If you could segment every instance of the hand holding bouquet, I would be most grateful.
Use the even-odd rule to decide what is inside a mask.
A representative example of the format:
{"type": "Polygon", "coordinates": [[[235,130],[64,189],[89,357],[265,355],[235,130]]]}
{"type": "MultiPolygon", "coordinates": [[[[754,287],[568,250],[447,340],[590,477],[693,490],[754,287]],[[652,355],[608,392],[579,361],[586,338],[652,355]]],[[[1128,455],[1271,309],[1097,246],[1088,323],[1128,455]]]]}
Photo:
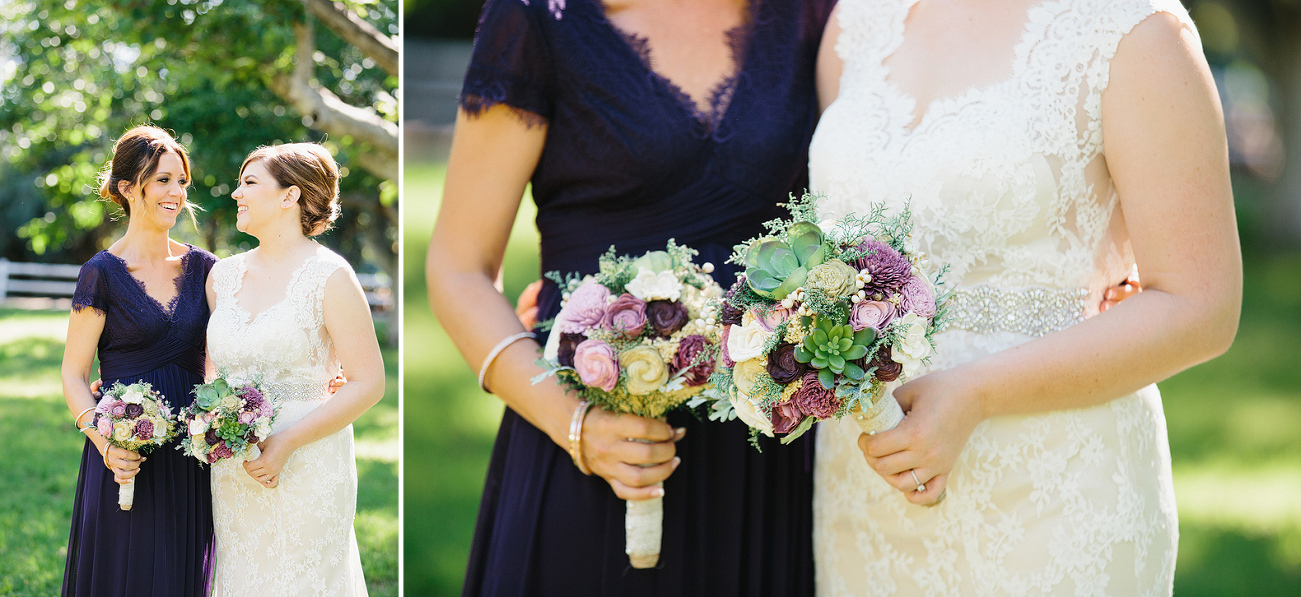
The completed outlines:
{"type": "Polygon", "coordinates": [[[180,446],[186,454],[210,465],[226,458],[253,460],[261,453],[256,445],[270,435],[273,421],[277,410],[265,396],[257,382],[219,377],[211,382],[195,387],[195,399],[191,405],[181,410],[179,417],[190,438],[180,446]]]}
{"type": "MultiPolygon", "coordinates": [[[[152,388],[150,383],[135,383],[128,386],[116,381],[102,396],[95,409],[95,426],[98,432],[105,437],[112,446],[144,454],[165,443],[175,435],[175,425],[174,418],[163,396],[152,388]]],[[[135,478],[119,486],[119,505],[122,510],[132,510],[135,478]]]]}
{"type": "MultiPolygon", "coordinates": [[[[613,248],[600,259],[600,273],[588,277],[549,275],[564,291],[564,303],[552,326],[540,365],[548,371],[533,381],[535,383],[552,374],[586,401],[611,411],[656,419],[704,390],[719,352],[718,330],[708,303],[722,295],[722,289],[709,277],[713,265],[695,266],[691,260],[696,251],[669,243],[666,251],[652,251],[636,259],[616,255],[613,248]]],[[[662,497],[628,502],[626,518],[626,550],[634,568],[650,568],[658,561],[662,523],[662,497]]]]}
{"type": "Polygon", "coordinates": [[[939,273],[928,272],[925,256],[908,250],[905,243],[911,228],[909,211],[888,219],[879,205],[866,217],[848,216],[823,228],[816,223],[815,197],[807,195],[789,204],[794,218],[766,223],[771,235],[738,246],[732,260],[747,269],[723,298],[718,321],[723,325],[723,364],[711,378],[715,386],[701,402],[713,400],[711,419],[742,418],[755,434],[784,435],[783,443],[793,441],[818,421],[852,415],[867,434],[894,428],[904,416],[890,392],[917,372],[933,352],[932,337],[944,322],[948,296],[940,294],[939,273]]]}

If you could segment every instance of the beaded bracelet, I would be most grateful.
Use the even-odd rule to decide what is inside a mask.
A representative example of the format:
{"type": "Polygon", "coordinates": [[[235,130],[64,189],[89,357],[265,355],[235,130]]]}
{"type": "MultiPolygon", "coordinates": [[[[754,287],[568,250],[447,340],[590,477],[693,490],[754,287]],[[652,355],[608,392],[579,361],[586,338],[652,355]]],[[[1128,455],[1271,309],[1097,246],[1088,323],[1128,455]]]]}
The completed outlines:
{"type": "Polygon", "coordinates": [[[488,354],[483,363],[479,372],[478,379],[479,386],[485,393],[492,393],[485,385],[485,380],[488,369],[500,353],[506,348],[517,341],[526,338],[536,338],[536,334],[532,332],[522,332],[509,336],[500,341],[488,354]]]}
{"type": "Polygon", "coordinates": [[[588,476],[593,475],[591,471],[586,465],[583,458],[581,440],[583,424],[587,413],[593,405],[584,399],[574,411],[569,432],[569,452],[575,465],[581,473],[588,476]]]}

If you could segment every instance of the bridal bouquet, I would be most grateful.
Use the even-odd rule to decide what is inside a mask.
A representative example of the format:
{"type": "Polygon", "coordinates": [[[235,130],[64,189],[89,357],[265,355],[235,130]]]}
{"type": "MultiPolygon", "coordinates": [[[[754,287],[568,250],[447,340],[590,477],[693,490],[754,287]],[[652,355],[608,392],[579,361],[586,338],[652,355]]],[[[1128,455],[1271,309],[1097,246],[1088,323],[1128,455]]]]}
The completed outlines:
{"type": "Polygon", "coordinates": [[[722,327],[722,363],[710,379],[714,387],[692,405],[711,403],[709,417],[714,420],[742,419],[752,430],[752,441],[757,446],[757,434],[781,435],[788,444],[820,420],[852,416],[868,434],[894,428],[904,416],[891,391],[917,372],[933,353],[932,337],[945,322],[948,298],[938,280],[944,271],[930,271],[926,257],[905,245],[911,229],[909,210],[888,218],[883,205],[875,206],[867,217],[851,216],[819,226],[814,197],[807,194],[788,205],[793,219],[765,223],[770,235],[740,244],[730,260],[747,269],[722,299],[718,320],[722,327]]]}
{"type": "MultiPolygon", "coordinates": [[[[722,290],[710,276],[712,264],[697,266],[691,262],[696,251],[669,242],[666,251],[651,251],[640,257],[617,256],[613,247],[599,261],[599,273],[593,276],[546,274],[564,290],[562,308],[551,324],[551,332],[539,364],[547,371],[533,380],[535,384],[551,374],[586,400],[611,411],[657,419],[704,390],[719,352],[718,330],[709,303],[722,296],[722,290]]],[[[662,525],[662,497],[628,502],[626,517],[626,550],[634,567],[647,568],[657,565],[662,525]]]]}
{"type": "MultiPolygon", "coordinates": [[[[95,410],[95,424],[97,431],[107,439],[110,445],[144,454],[165,443],[175,435],[175,420],[162,394],[154,390],[150,383],[136,383],[128,385],[117,382],[103,392],[95,410]]],[[[119,505],[122,510],[132,510],[135,484],[134,478],[124,484],[119,485],[119,505]]]]}
{"type": "Polygon", "coordinates": [[[256,381],[220,377],[194,389],[195,399],[192,404],[180,411],[179,419],[188,431],[189,439],[180,446],[186,454],[210,465],[227,458],[254,460],[261,454],[257,444],[269,436],[277,409],[265,395],[256,381]]]}

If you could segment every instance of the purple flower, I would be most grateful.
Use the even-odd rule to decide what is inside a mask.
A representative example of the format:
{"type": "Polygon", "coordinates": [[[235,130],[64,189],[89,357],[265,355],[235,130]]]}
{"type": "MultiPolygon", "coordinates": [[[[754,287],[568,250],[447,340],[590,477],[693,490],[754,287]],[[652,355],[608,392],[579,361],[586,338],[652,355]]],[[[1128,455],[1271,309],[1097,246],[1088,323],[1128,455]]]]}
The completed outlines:
{"type": "Polygon", "coordinates": [[[789,400],[787,401],[778,403],[773,406],[771,417],[774,432],[784,434],[789,433],[795,429],[803,419],[805,414],[789,400]]]}
{"type": "Polygon", "coordinates": [[[796,345],[788,343],[781,343],[768,354],[767,361],[767,372],[774,382],[784,385],[789,384],[803,377],[809,371],[809,366],[805,363],[801,363],[795,358],[796,345]]]}
{"type": "Polygon", "coordinates": [[[109,412],[116,417],[121,417],[126,415],[126,403],[119,401],[111,405],[109,412]]]}
{"type": "Polygon", "coordinates": [[[129,403],[125,405],[124,412],[125,416],[130,419],[134,419],[143,414],[143,407],[139,404],[129,403]]]}
{"type": "Polygon", "coordinates": [[[250,385],[243,388],[238,392],[243,399],[246,406],[250,408],[259,408],[265,399],[264,395],[256,388],[250,385]]]}
{"type": "Polygon", "coordinates": [[[935,297],[927,282],[917,277],[913,277],[903,286],[900,292],[901,298],[899,305],[899,314],[902,315],[911,312],[927,319],[933,318],[936,313],[935,297]]]}
{"type": "Polygon", "coordinates": [[[217,433],[216,429],[210,429],[205,433],[205,440],[208,445],[214,445],[221,441],[221,440],[217,433]]]}
{"type": "Polygon", "coordinates": [[[246,411],[240,413],[238,417],[238,421],[242,424],[248,424],[252,422],[256,417],[256,413],[251,411],[246,411]]]}
{"type": "Polygon", "coordinates": [[[587,339],[583,334],[569,333],[563,333],[560,338],[558,345],[557,361],[561,366],[568,367],[573,367],[575,350],[578,344],[587,339]]]}
{"type": "Polygon", "coordinates": [[[685,385],[691,387],[702,385],[706,383],[714,368],[714,363],[708,360],[692,365],[705,350],[708,343],[705,337],[698,335],[688,335],[679,342],[678,351],[674,357],[671,364],[674,372],[680,371],[689,366],[691,367],[685,375],[685,385]]]}
{"type": "Polygon", "coordinates": [[[811,371],[803,377],[801,387],[792,396],[790,400],[800,411],[820,419],[828,419],[834,416],[841,406],[840,401],[834,396],[834,389],[825,389],[819,381],[817,372],[811,371]]]}
{"type": "Polygon", "coordinates": [[[854,305],[849,316],[849,322],[856,332],[864,329],[871,328],[879,333],[885,328],[888,323],[894,319],[895,313],[895,307],[886,301],[863,301],[854,305]]]}
{"type": "Polygon", "coordinates": [[[274,413],[274,409],[269,401],[264,401],[260,407],[259,412],[259,416],[264,417],[272,417],[274,413]]]}
{"type": "Polygon", "coordinates": [[[683,328],[688,321],[689,315],[686,306],[676,301],[660,300],[647,302],[645,310],[647,318],[655,334],[660,337],[668,337],[683,328]]]}
{"type": "Polygon", "coordinates": [[[724,325],[741,325],[744,311],[737,307],[732,303],[732,299],[745,283],[745,276],[739,276],[737,280],[726,293],[722,302],[719,320],[724,325]]]}
{"type": "Polygon", "coordinates": [[[234,452],[230,446],[224,441],[222,441],[214,447],[212,454],[216,455],[218,459],[230,458],[234,456],[234,452]]]}
{"type": "Polygon", "coordinates": [[[868,253],[850,265],[860,270],[867,270],[872,279],[864,289],[867,295],[880,294],[888,294],[901,288],[911,277],[911,264],[897,251],[886,243],[873,239],[865,239],[859,247],[868,253]]]}
{"type": "Polygon", "coordinates": [[[204,457],[208,464],[215,464],[219,459],[218,455],[214,452],[210,450],[204,457]]]}
{"type": "Polygon", "coordinates": [[[583,334],[589,329],[600,324],[605,314],[607,301],[611,293],[606,287],[594,281],[590,281],[581,285],[570,296],[564,307],[556,317],[553,332],[583,334]]]}
{"type": "Polygon", "coordinates": [[[588,339],[579,344],[575,349],[574,366],[582,382],[586,385],[607,391],[612,391],[617,384],[619,377],[619,369],[613,348],[598,340],[588,339]]]}
{"type": "Polygon", "coordinates": [[[632,295],[626,293],[619,296],[613,303],[609,304],[601,321],[602,326],[612,332],[620,334],[630,338],[638,336],[644,329],[647,323],[646,310],[646,303],[632,295]]]}
{"type": "Polygon", "coordinates": [[[142,440],[148,440],[152,438],[154,430],[154,425],[149,419],[142,419],[136,422],[134,429],[134,434],[137,439],[142,440]]]}

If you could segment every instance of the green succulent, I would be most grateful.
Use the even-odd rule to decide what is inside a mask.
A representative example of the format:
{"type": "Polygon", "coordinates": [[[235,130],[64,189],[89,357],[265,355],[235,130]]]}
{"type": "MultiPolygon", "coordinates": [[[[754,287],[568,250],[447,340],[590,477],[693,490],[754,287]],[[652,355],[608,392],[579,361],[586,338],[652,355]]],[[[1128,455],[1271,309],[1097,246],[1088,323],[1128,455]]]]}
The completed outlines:
{"type": "Polygon", "coordinates": [[[809,222],[796,222],[787,229],[788,243],[774,238],[767,238],[757,241],[748,251],[745,258],[747,282],[755,293],[763,297],[781,301],[790,293],[804,284],[810,270],[826,261],[828,252],[824,242],[823,233],[817,225],[809,222]]]}
{"type": "Polygon", "coordinates": [[[824,388],[829,389],[833,387],[836,374],[842,374],[852,380],[857,381],[865,378],[865,371],[852,361],[863,358],[871,345],[876,339],[876,331],[869,327],[855,333],[850,324],[838,324],[833,320],[823,317],[818,317],[813,329],[795,349],[795,359],[818,370],[819,381],[824,388]]]}

